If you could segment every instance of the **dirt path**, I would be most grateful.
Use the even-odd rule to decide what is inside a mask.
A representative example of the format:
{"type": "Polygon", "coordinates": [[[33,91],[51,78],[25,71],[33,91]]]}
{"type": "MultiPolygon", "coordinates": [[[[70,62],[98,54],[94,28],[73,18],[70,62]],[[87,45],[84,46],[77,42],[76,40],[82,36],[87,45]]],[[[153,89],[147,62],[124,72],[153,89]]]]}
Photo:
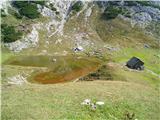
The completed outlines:
{"type": "Polygon", "coordinates": [[[152,74],[153,75],[158,76],[156,77],[160,78],[160,75],[152,71],[153,70],[146,69],[147,71],[148,72],[152,74]]]}

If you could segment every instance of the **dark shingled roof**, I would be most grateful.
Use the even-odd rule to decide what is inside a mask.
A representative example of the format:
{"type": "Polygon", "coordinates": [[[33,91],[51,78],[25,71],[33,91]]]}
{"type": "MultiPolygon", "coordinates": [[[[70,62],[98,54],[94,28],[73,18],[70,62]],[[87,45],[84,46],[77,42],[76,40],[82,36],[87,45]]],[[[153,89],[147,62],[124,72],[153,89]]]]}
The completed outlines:
{"type": "Polygon", "coordinates": [[[140,60],[140,59],[136,57],[132,57],[127,63],[126,66],[132,69],[137,69],[144,65],[144,62],[140,60]]]}

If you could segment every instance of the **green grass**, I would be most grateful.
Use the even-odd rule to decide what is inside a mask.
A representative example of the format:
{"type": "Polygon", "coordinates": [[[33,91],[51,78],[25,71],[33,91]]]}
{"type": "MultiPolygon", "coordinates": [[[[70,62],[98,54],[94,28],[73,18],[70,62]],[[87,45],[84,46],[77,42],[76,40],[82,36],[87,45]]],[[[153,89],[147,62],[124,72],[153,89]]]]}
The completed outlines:
{"type": "Polygon", "coordinates": [[[7,60],[12,56],[15,55],[13,53],[9,52],[1,52],[0,55],[1,56],[0,63],[2,63],[7,60]]]}
{"type": "MultiPolygon", "coordinates": [[[[139,57],[141,59],[145,62],[145,67],[159,74],[159,52],[157,46],[157,42],[153,42],[154,39],[145,35],[135,28],[131,28],[127,23],[118,18],[111,21],[102,21],[97,14],[94,9],[91,16],[90,23],[86,25],[83,19],[84,12],[79,17],[73,16],[74,19],[70,19],[65,25],[64,30],[64,36],[58,36],[56,35],[50,38],[50,44],[45,47],[46,34],[46,30],[39,31],[40,33],[39,47],[26,49],[17,54],[13,54],[4,49],[2,52],[2,94],[1,98],[2,102],[2,120],[9,120],[15,119],[20,120],[28,120],[32,119],[43,120],[60,120],[64,119],[71,120],[128,120],[127,114],[136,114],[132,120],[138,119],[139,120],[157,120],[160,118],[159,113],[159,82],[160,84],[159,78],[149,73],[145,70],[140,72],[134,71],[130,71],[127,69],[120,66],[127,61],[133,56],[139,57]],[[48,72],[45,79],[56,78],[57,73],[63,77],[68,74],[72,77],[77,69],[80,70],[78,74],[87,69],[86,74],[93,72],[92,66],[93,67],[103,63],[104,62],[94,57],[86,57],[83,52],[76,56],[71,50],[73,46],[75,38],[74,34],[84,32],[88,33],[88,38],[94,41],[97,47],[89,48],[85,48],[88,50],[96,50],[102,47],[105,43],[112,45],[120,45],[120,51],[109,51],[109,55],[107,50],[102,54],[114,65],[103,69],[104,73],[103,75],[108,74],[112,76],[112,81],[108,80],[104,80],[85,82],[86,81],[60,83],[58,84],[44,85],[33,83],[18,85],[12,85],[8,84],[8,78],[23,73],[31,75],[27,80],[32,80],[35,76],[35,75],[48,72]],[[105,105],[101,107],[98,107],[96,111],[92,111],[89,107],[82,106],[81,102],[88,98],[99,101],[104,101],[105,105]],[[38,55],[46,48],[48,55],[38,55]],[[55,40],[62,39],[63,44],[55,44],[55,40]],[[61,53],[65,50],[70,53],[66,56],[62,56],[61,53]],[[143,49],[145,43],[149,44],[151,48],[143,49]],[[55,64],[51,62],[53,58],[57,58],[57,63],[55,64]],[[56,56],[52,55],[56,52],[60,53],[56,56]],[[75,32],[74,28],[80,28],[75,32]],[[77,58],[81,56],[81,60],[77,58]]],[[[48,18],[44,19],[39,19],[33,21],[35,22],[47,22],[48,18]]],[[[24,23],[32,23],[32,21],[25,20],[24,23]]]]}
{"type": "Polygon", "coordinates": [[[92,14],[91,18],[90,19],[90,25],[97,33],[101,39],[102,40],[106,43],[112,45],[122,47],[122,48],[125,47],[127,48],[130,47],[136,48],[137,46],[139,47],[143,47],[145,43],[149,44],[151,47],[155,48],[159,48],[159,44],[154,37],[147,35],[142,31],[145,31],[141,29],[136,26],[134,27],[131,26],[130,22],[125,21],[122,19],[118,17],[114,19],[110,20],[106,20],[102,19],[102,15],[101,15],[100,11],[96,10],[96,12],[94,11],[95,14],[92,14]]]}
{"type": "Polygon", "coordinates": [[[158,56],[160,53],[158,49],[144,48],[135,49],[131,48],[125,48],[121,50],[113,53],[113,58],[115,61],[116,62],[122,63],[126,63],[130,58],[134,56],[140,58],[143,62],[144,60],[144,66],[148,69],[149,69],[158,74],[160,74],[160,60],[158,56]]]}
{"type": "Polygon", "coordinates": [[[108,82],[98,81],[96,82],[68,83],[64,84],[50,85],[40,86],[42,85],[32,85],[14,86],[3,88],[2,97],[2,119],[51,119],[55,120],[64,119],[75,120],[73,119],[80,120],[100,120],[105,119],[112,120],[123,119],[128,111],[130,114],[134,113],[136,118],[142,120],[149,120],[153,119],[158,120],[159,115],[158,100],[157,94],[158,94],[155,90],[145,86],[136,84],[132,84],[124,82],[108,82]],[[95,111],[90,110],[89,108],[81,105],[81,103],[85,98],[89,98],[93,100],[100,100],[105,102],[104,106],[100,107],[95,111]]]}
{"type": "MultiPolygon", "coordinates": [[[[47,67],[51,69],[56,68],[57,66],[70,64],[71,68],[81,67],[86,64],[86,65],[92,63],[90,62],[97,63],[95,62],[99,63],[100,61],[100,60],[94,57],[90,57],[86,58],[79,56],[70,56],[72,55],[64,56],[52,56],[42,55],[32,56],[28,56],[20,55],[22,56],[17,56],[13,57],[10,59],[5,61],[4,64],[15,65],[24,66],[41,67],[47,67]],[[53,59],[56,59],[55,63],[54,61],[53,63],[53,59]]],[[[5,54],[3,55],[8,55],[6,54],[5,54]]],[[[9,57],[10,53],[8,56],[9,57]]]]}
{"type": "Polygon", "coordinates": [[[17,19],[13,16],[11,15],[7,15],[9,16],[4,17],[1,19],[3,24],[13,25],[17,25],[22,22],[22,20],[17,19]]]}

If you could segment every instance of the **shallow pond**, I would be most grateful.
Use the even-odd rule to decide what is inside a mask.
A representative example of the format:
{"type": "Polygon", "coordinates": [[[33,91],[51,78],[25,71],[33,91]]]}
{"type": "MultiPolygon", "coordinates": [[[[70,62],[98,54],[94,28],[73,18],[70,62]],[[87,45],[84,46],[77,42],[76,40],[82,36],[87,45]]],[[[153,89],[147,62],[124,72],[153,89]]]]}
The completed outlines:
{"type": "Polygon", "coordinates": [[[40,71],[33,72],[30,78],[28,78],[28,81],[35,83],[46,84],[62,83],[63,82],[72,81],[80,77],[88,74],[91,72],[95,71],[99,66],[101,64],[101,60],[98,59],[94,57],[88,57],[70,56],[18,56],[8,60],[3,64],[16,65],[26,67],[44,67],[48,68],[47,71],[43,71],[39,70],[40,71]]]}

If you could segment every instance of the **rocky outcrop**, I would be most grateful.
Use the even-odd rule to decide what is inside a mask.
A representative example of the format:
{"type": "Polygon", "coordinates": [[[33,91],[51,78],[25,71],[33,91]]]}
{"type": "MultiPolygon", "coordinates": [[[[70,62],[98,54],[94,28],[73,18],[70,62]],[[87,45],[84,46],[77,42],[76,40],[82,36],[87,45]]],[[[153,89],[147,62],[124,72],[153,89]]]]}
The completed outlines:
{"type": "Polygon", "coordinates": [[[63,35],[63,28],[66,21],[68,17],[69,13],[71,9],[70,9],[72,2],[70,1],[63,1],[55,0],[53,1],[49,1],[45,4],[50,5],[52,5],[54,7],[55,11],[51,10],[50,8],[38,6],[39,10],[43,16],[46,16],[51,18],[51,20],[46,26],[48,29],[49,37],[50,37],[57,33],[61,35],[63,35]],[[55,29],[55,31],[51,33],[50,28],[51,30],[53,26],[55,29]]]}
{"type": "Polygon", "coordinates": [[[19,52],[23,49],[31,47],[33,47],[37,46],[39,39],[39,34],[37,30],[37,28],[39,25],[40,24],[36,24],[32,26],[32,30],[31,33],[30,33],[25,37],[20,40],[14,41],[16,42],[9,43],[5,43],[4,46],[5,46],[11,50],[15,52],[19,52]]]}
{"type": "MultiPolygon", "coordinates": [[[[160,10],[159,9],[148,6],[134,6],[132,7],[131,8],[132,12],[137,13],[141,13],[142,12],[147,14],[150,15],[151,18],[156,21],[159,20],[160,20],[160,10]]],[[[147,16],[145,17],[147,18],[147,16]]],[[[148,17],[149,17],[149,16],[148,15],[148,17]]],[[[147,20],[148,19],[146,19],[146,20],[147,20]]]]}
{"type": "MultiPolygon", "coordinates": [[[[40,6],[42,5],[37,4],[38,9],[42,16],[51,18],[49,22],[41,23],[36,25],[33,25],[32,30],[31,32],[22,39],[12,43],[5,43],[4,45],[14,52],[18,52],[26,48],[39,46],[38,45],[39,38],[39,34],[38,29],[44,29],[48,31],[46,34],[47,38],[51,37],[55,35],[63,35],[63,29],[68,19],[70,19],[71,15],[70,14],[72,10],[72,6],[75,1],[70,1],[51,0],[47,1],[45,6],[40,6]],[[51,7],[47,6],[52,6],[52,9],[51,7]]],[[[152,7],[154,6],[144,6],[140,4],[136,3],[135,5],[129,6],[122,0],[121,2],[116,2],[111,4],[125,8],[130,15],[130,17],[120,14],[121,18],[130,22],[133,28],[136,24],[137,25],[144,29],[153,22],[160,21],[160,10],[157,8],[152,7]]],[[[82,12],[84,15],[84,19],[86,23],[85,25],[88,25],[87,20],[91,18],[90,17],[93,11],[94,5],[98,5],[99,7],[102,11],[103,12],[106,7],[108,7],[110,1],[99,1],[91,2],[93,1],[84,2],[83,0],[83,7],[80,11],[75,14],[75,17],[78,17],[82,12]]],[[[94,43],[90,41],[90,40],[85,33],[74,34],[75,40],[74,38],[74,43],[75,43],[83,47],[85,47],[89,45],[93,45],[94,43]]],[[[55,43],[56,44],[63,44],[63,42],[61,39],[57,39],[55,43]]],[[[74,29],[75,33],[79,29],[75,28],[74,29]]],[[[49,42],[50,41],[45,40],[48,46],[49,42]]],[[[153,4],[155,4],[160,3],[160,2],[153,2],[153,4]]]]}
{"type": "Polygon", "coordinates": [[[132,26],[136,25],[136,24],[142,28],[144,28],[152,21],[152,17],[150,16],[151,15],[146,12],[140,12],[135,14],[134,14],[131,21],[132,25],[132,26]]]}
{"type": "MultiPolygon", "coordinates": [[[[126,17],[128,17],[129,18],[124,20],[130,20],[132,24],[133,25],[137,25],[143,28],[144,28],[148,25],[149,25],[150,22],[155,21],[160,21],[160,9],[157,8],[158,4],[160,7],[160,2],[158,1],[149,1],[151,2],[143,1],[148,3],[144,3],[133,1],[125,1],[121,0],[123,1],[98,1],[95,3],[99,5],[98,6],[102,9],[102,11],[106,8],[110,6],[110,5],[113,6],[119,7],[124,9],[124,13],[126,9],[127,11],[125,12],[129,12],[130,16],[131,16],[130,19],[127,15],[126,17]]],[[[124,15],[123,19],[124,17],[125,19],[125,14],[124,15]]],[[[121,14],[120,12],[119,14],[121,14]]]]}
{"type": "Polygon", "coordinates": [[[21,85],[25,83],[29,83],[27,82],[27,78],[21,75],[15,75],[17,76],[9,77],[8,79],[8,83],[11,84],[17,85],[21,85]]]}

